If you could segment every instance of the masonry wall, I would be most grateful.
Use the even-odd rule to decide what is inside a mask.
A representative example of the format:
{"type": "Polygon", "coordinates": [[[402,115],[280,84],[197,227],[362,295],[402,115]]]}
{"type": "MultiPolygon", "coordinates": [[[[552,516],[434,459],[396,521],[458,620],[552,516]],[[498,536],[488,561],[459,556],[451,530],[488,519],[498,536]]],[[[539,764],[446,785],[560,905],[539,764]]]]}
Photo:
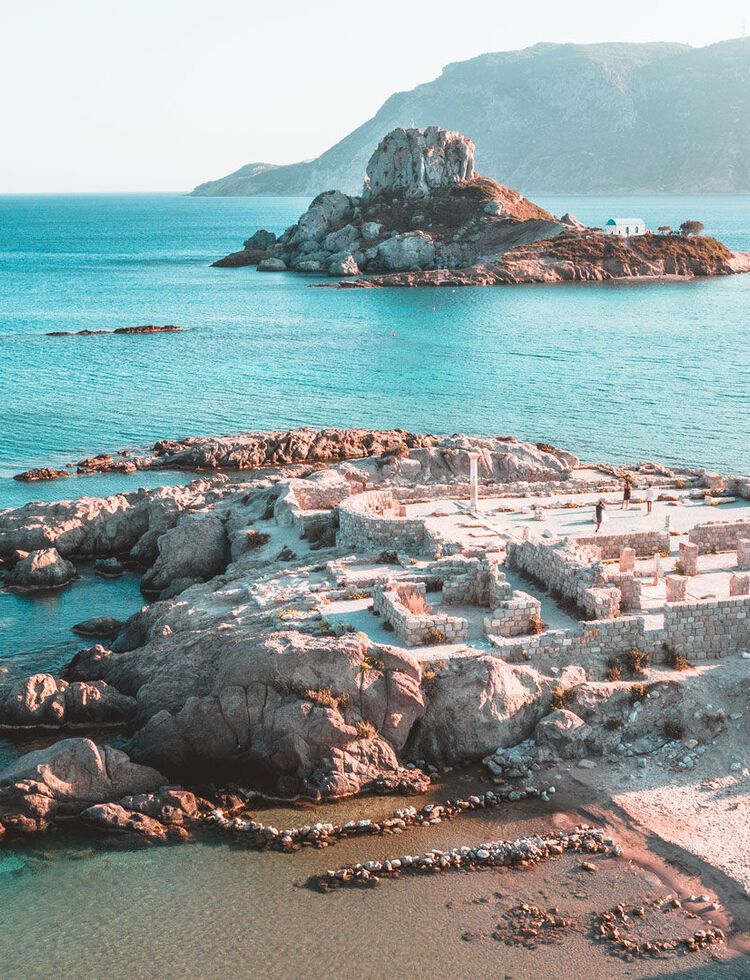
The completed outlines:
{"type": "Polygon", "coordinates": [[[738,539],[750,537],[750,521],[746,520],[731,522],[711,522],[695,526],[689,532],[688,538],[690,542],[697,545],[701,554],[732,551],[736,549],[738,539]]]}
{"type": "Polygon", "coordinates": [[[420,518],[409,518],[398,515],[400,504],[389,491],[372,490],[352,496],[341,502],[339,509],[339,532],[336,540],[340,550],[354,550],[366,553],[385,549],[389,550],[404,551],[408,554],[416,554],[422,551],[426,543],[424,520],[420,518]]]}
{"type": "Polygon", "coordinates": [[[550,541],[537,541],[509,542],[507,553],[511,565],[530,575],[558,594],[575,602],[584,616],[593,619],[605,618],[619,614],[620,592],[606,583],[603,566],[591,563],[591,553],[587,547],[570,545],[558,539],[550,541]]]}
{"type": "Polygon", "coordinates": [[[664,623],[664,640],[673,651],[684,656],[692,662],[722,657],[750,648],[750,596],[738,596],[727,599],[693,602],[665,604],[664,623]]]}
{"type": "Polygon", "coordinates": [[[582,546],[594,546],[600,549],[602,559],[606,560],[619,558],[621,551],[625,548],[632,548],[638,556],[649,557],[658,552],[664,551],[669,552],[671,547],[670,536],[669,532],[664,530],[655,531],[635,532],[627,534],[601,534],[576,538],[576,543],[582,546]]]}
{"type": "Polygon", "coordinates": [[[403,642],[410,646],[440,643],[453,643],[467,641],[469,632],[469,624],[467,620],[438,612],[421,614],[414,614],[403,604],[402,598],[410,593],[424,595],[425,587],[423,583],[410,583],[406,584],[379,581],[375,586],[373,594],[373,610],[392,626],[395,632],[403,642]]]}

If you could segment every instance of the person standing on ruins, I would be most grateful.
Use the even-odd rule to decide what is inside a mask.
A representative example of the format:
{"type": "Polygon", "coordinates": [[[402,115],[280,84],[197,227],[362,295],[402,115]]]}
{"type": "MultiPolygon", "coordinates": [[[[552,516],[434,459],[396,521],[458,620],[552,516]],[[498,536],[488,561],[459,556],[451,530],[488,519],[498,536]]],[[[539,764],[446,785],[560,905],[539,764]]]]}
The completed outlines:
{"type": "Polygon", "coordinates": [[[652,512],[653,504],[655,497],[653,486],[649,483],[645,491],[644,497],[646,504],[647,513],[649,516],[652,512]]]}
{"type": "Polygon", "coordinates": [[[629,479],[625,478],[623,486],[623,498],[621,508],[623,510],[629,509],[630,502],[631,498],[631,484],[629,479]]]}
{"type": "Polygon", "coordinates": [[[595,520],[596,526],[595,533],[599,532],[604,519],[605,501],[600,498],[596,504],[594,509],[595,513],[595,520]]]}

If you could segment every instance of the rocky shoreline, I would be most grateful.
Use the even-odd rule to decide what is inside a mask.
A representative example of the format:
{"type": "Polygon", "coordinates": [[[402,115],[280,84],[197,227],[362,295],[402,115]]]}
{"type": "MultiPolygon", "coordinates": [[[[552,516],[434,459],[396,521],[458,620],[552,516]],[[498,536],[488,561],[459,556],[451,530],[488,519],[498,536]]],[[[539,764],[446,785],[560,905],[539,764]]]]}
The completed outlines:
{"type": "MultiPolygon", "coordinates": [[[[741,793],[746,773],[736,756],[746,742],[744,714],[735,702],[744,689],[741,657],[711,673],[699,664],[652,664],[629,655],[604,659],[613,630],[629,628],[630,615],[581,625],[556,659],[521,656],[537,642],[557,642],[554,631],[526,610],[530,598],[505,579],[508,557],[521,538],[502,523],[515,512],[531,520],[576,508],[580,493],[614,494],[626,472],[637,488],[653,483],[664,502],[700,501],[710,486],[718,504],[750,492],[743,479],[643,463],[626,468],[583,464],[565,449],[515,440],[345,429],[308,430],[161,441],[148,451],[86,460],[83,470],[117,472],[123,462],[136,468],[199,467],[213,473],[188,484],[0,511],[0,576],[8,589],[23,584],[30,602],[53,586],[76,589],[77,562],[93,560],[105,579],[138,567],[146,604],[125,622],[104,616],[75,625],[76,632],[90,638],[58,674],[39,672],[0,683],[0,731],[56,739],[47,747],[25,754],[0,773],[0,836],[6,842],[55,831],[164,845],[212,834],[254,850],[287,852],[338,845],[348,839],[392,837],[520,802],[537,807],[558,807],[556,792],[617,801],[624,811],[640,816],[640,797],[622,799],[621,783],[652,776],[677,799],[694,771],[722,778],[726,792],[741,793]],[[319,808],[347,798],[431,792],[430,803],[403,805],[383,815],[285,825],[265,818],[267,796],[319,808]],[[436,787],[453,771],[453,792],[435,800],[436,787]],[[510,636],[490,636],[505,608],[510,636]],[[421,627],[399,617],[397,602],[407,603],[421,627]],[[483,774],[472,793],[459,788],[480,766],[483,774]],[[474,465],[483,507],[471,502],[474,465]],[[454,539],[444,523],[452,510],[454,539]]],[[[413,872],[516,866],[567,851],[566,835],[545,842],[492,842],[351,862],[309,879],[315,889],[362,884],[413,872]]],[[[587,841],[615,856],[618,847],[586,832],[577,838],[585,856],[587,841]]],[[[602,580],[591,588],[597,602],[612,595],[602,580]]],[[[732,864],[733,880],[743,881],[744,871],[732,864]]],[[[708,946],[722,938],[705,930],[708,946]]]]}

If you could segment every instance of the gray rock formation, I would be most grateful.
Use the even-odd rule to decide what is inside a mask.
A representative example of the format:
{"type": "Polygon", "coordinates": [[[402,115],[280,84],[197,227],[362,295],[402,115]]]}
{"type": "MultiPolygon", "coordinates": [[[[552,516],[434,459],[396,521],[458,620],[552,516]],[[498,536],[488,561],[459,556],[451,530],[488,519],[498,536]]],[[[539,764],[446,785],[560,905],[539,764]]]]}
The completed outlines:
{"type": "MultiPolygon", "coordinates": [[[[412,755],[453,763],[483,756],[499,747],[512,746],[529,736],[546,711],[551,689],[561,683],[561,677],[545,677],[529,667],[512,665],[492,656],[480,656],[456,664],[440,673],[426,707],[424,718],[414,733],[409,749],[412,755]]],[[[564,672],[564,687],[586,680],[582,668],[567,668],[564,672]]]]}
{"type": "Polygon", "coordinates": [[[136,702],[100,680],[75,681],[71,683],[43,673],[36,674],[12,687],[5,697],[0,698],[0,725],[11,727],[61,727],[67,725],[91,725],[125,722],[135,716],[136,702]]]}
{"type": "Polygon", "coordinates": [[[376,255],[370,267],[375,271],[399,271],[416,270],[433,267],[435,260],[435,247],[433,239],[428,233],[421,231],[416,231],[396,235],[383,241],[378,247],[376,255]]]}
{"type": "Polygon", "coordinates": [[[223,520],[214,512],[186,514],[181,517],[175,527],[165,532],[158,540],[158,555],[153,566],[142,578],[142,590],[147,593],[160,593],[178,580],[185,579],[196,581],[205,580],[219,573],[225,567],[227,558],[227,538],[223,520]]]}
{"type": "Polygon", "coordinates": [[[60,741],[48,748],[25,754],[0,773],[0,825],[20,833],[29,833],[47,829],[58,817],[76,815],[94,804],[118,800],[125,795],[155,791],[167,781],[156,770],[132,763],[124,752],[107,746],[99,746],[87,738],[72,738],[60,741]]]}
{"type": "Polygon", "coordinates": [[[406,129],[398,128],[387,134],[375,150],[367,166],[363,196],[371,197],[384,192],[399,194],[408,197],[421,197],[429,195],[431,191],[470,180],[474,175],[474,143],[460,133],[431,126],[423,131],[414,128],[406,129]]]}
{"type": "Polygon", "coordinates": [[[68,584],[78,576],[75,567],[70,561],[63,558],[54,547],[34,550],[26,554],[21,552],[22,556],[14,566],[8,578],[8,584],[11,588],[26,590],[39,590],[59,588],[68,584]]]}

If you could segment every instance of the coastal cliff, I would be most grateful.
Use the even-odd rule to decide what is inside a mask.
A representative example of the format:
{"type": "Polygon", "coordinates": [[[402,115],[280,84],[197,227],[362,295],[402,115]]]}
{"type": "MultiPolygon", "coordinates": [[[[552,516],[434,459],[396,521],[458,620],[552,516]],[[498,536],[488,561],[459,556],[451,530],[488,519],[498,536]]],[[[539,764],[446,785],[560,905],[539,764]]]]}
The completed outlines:
{"type": "Polygon", "coordinates": [[[474,172],[475,143],[460,133],[429,126],[427,130],[396,129],[382,139],[368,162],[361,196],[351,197],[336,189],[319,194],[296,223],[278,237],[262,228],[246,241],[243,249],[213,263],[219,267],[256,266],[261,272],[294,272],[339,278],[343,287],[458,285],[501,285],[525,283],[606,281],[639,278],[689,278],[750,271],[750,255],[736,254],[710,237],[665,234],[622,237],[606,235],[602,229],[586,227],[569,213],[559,219],[513,190],[474,172]]]}

